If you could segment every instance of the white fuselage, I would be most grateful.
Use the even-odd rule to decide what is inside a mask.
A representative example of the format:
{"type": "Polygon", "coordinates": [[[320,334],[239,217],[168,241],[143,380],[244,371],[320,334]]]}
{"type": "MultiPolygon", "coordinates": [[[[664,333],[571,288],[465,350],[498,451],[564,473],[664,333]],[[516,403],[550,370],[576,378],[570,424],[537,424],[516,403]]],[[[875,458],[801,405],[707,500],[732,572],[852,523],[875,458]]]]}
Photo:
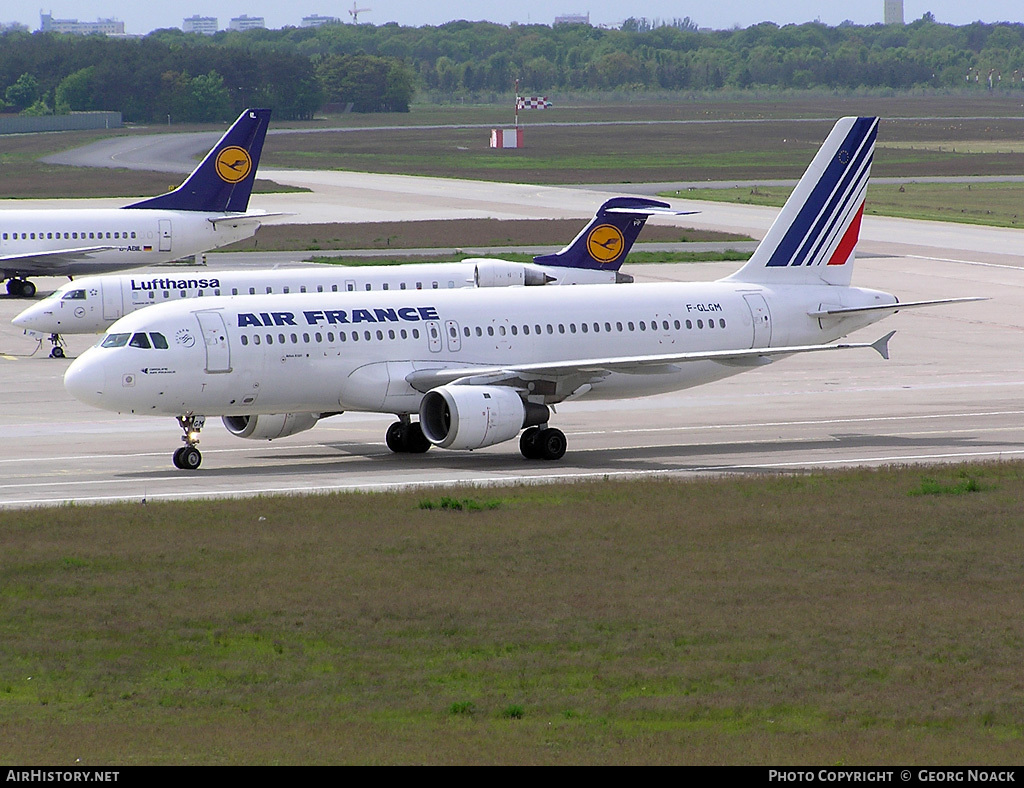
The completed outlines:
{"type": "Polygon", "coordinates": [[[535,390],[528,374],[520,387],[531,401],[549,404],[576,397],[609,398],[642,396],[690,387],[736,374],[757,365],[707,360],[598,370],[588,368],[588,360],[626,359],[692,352],[823,344],[882,318],[888,311],[863,313],[824,323],[808,314],[824,305],[856,307],[897,303],[893,295],[854,287],[762,285],[722,281],[709,283],[667,283],[621,287],[521,288],[224,297],[155,306],[120,319],[103,339],[70,366],[64,382],[77,398],[107,410],[145,414],[245,415],[356,410],[403,414],[416,413],[424,392],[410,385],[410,375],[427,370],[510,368],[525,364],[561,365],[556,384],[541,373],[535,390]]]}
{"type": "Polygon", "coordinates": [[[225,214],[140,208],[7,210],[0,211],[0,270],[16,271],[24,275],[76,275],[99,273],[167,262],[217,248],[251,236],[260,224],[251,214],[244,220],[225,219],[225,214]],[[87,259],[69,261],[43,257],[33,262],[31,256],[70,250],[88,249],[107,246],[88,253],[87,259]]]}
{"type": "Polygon", "coordinates": [[[247,295],[356,292],[387,290],[429,290],[526,284],[525,271],[533,271],[550,284],[615,283],[616,272],[562,267],[553,267],[491,259],[483,260],[470,259],[462,262],[367,266],[324,265],[286,268],[212,271],[204,268],[185,268],[80,278],[66,284],[46,298],[29,306],[13,319],[13,324],[26,330],[48,334],[101,333],[123,316],[144,307],[166,302],[226,295],[247,295]],[[488,278],[478,277],[478,271],[483,265],[493,274],[488,278]]]}

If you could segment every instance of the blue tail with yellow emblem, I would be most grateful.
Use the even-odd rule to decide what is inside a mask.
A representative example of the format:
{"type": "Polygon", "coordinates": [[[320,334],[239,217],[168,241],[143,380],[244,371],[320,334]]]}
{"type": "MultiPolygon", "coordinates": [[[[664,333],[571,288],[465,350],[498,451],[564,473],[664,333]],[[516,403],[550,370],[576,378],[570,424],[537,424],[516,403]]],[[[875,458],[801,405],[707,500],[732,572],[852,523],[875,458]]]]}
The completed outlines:
{"type": "Polygon", "coordinates": [[[173,191],[126,206],[126,208],[138,208],[217,213],[246,212],[271,114],[271,109],[250,109],[245,110],[184,182],[173,191]]]}
{"type": "Polygon", "coordinates": [[[568,245],[558,252],[534,257],[533,263],[540,265],[614,271],[618,270],[650,215],[684,215],[696,212],[673,210],[667,203],[640,197],[617,197],[608,200],[599,208],[594,217],[568,245]]]}

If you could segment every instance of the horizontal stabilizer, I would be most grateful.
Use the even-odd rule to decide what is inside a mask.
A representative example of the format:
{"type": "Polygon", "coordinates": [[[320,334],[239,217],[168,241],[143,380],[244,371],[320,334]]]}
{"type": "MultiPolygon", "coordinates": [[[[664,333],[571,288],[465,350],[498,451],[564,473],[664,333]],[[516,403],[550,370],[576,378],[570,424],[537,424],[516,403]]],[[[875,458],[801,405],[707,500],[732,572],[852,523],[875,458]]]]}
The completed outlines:
{"type": "Polygon", "coordinates": [[[923,307],[955,303],[990,300],[986,297],[962,297],[958,298],[939,299],[909,302],[898,302],[890,304],[875,305],[860,307],[838,307],[809,312],[809,316],[818,318],[837,317],[879,311],[899,311],[903,309],[923,307]]]}
{"type": "Polygon", "coordinates": [[[294,213],[286,212],[247,212],[249,213],[226,214],[214,217],[208,217],[206,220],[215,225],[221,222],[243,223],[250,222],[260,222],[265,219],[275,217],[296,215],[294,213]]]}

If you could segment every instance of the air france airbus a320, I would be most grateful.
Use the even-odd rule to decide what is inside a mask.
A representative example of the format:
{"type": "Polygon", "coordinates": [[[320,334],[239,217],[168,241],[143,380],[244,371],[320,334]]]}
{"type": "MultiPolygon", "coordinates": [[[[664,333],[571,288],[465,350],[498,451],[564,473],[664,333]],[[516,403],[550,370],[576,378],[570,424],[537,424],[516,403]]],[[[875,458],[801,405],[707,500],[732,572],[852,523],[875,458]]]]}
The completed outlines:
{"type": "Polygon", "coordinates": [[[393,413],[398,419],[385,434],[388,447],[397,452],[423,452],[431,446],[472,450],[519,438],[520,450],[527,459],[559,459],[567,448],[564,434],[549,424],[550,406],[576,399],[636,398],[704,384],[798,353],[872,347],[885,357],[890,333],[871,344],[826,344],[904,308],[958,300],[900,303],[892,294],[850,286],[854,259],[878,125],[877,118],[843,118],[836,125],[751,259],[737,273],[716,282],[607,286],[222,297],[154,306],[119,319],[101,341],[71,364],[64,377],[67,390],[86,403],[116,412],[176,415],[185,435],[173,463],[184,470],[199,467],[198,434],[207,416],[221,416],[228,430],[241,438],[272,439],[310,429],[319,419],[347,410],[393,413]]]}
{"type": "Polygon", "coordinates": [[[246,212],[270,117],[270,109],[246,109],[191,174],[176,190],[120,208],[107,209],[73,208],[0,211],[0,281],[6,279],[9,295],[33,297],[37,288],[26,276],[80,275],[126,269],[166,262],[217,248],[251,236],[268,213],[246,212]]]}
{"type": "Polygon", "coordinates": [[[51,357],[63,357],[60,334],[99,333],[128,313],[162,302],[224,295],[353,292],[357,291],[437,289],[626,282],[633,279],[618,271],[649,216],[691,213],[672,210],[667,203],[640,197],[615,197],[604,202],[584,229],[561,251],[535,257],[533,263],[521,263],[497,259],[470,258],[461,262],[351,267],[331,265],[265,270],[183,270],[80,278],[63,286],[46,298],[28,307],[12,320],[13,324],[35,334],[47,334],[53,345],[51,357]]]}

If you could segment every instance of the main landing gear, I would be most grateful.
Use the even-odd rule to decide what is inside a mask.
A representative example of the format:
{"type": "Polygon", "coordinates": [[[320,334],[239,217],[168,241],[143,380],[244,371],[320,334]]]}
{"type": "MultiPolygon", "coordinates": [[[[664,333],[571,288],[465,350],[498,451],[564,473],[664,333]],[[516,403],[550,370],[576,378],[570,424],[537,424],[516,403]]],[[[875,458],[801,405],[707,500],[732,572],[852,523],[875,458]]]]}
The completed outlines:
{"type": "Polygon", "coordinates": [[[564,456],[567,446],[566,436],[559,429],[542,426],[534,426],[525,430],[520,437],[520,450],[525,459],[559,460],[564,456]]]}
{"type": "Polygon", "coordinates": [[[173,457],[173,464],[178,468],[184,470],[195,470],[200,466],[202,459],[201,453],[196,447],[199,441],[199,434],[205,423],[205,417],[188,414],[176,418],[184,433],[182,440],[185,445],[174,452],[173,457]]]}
{"type": "Polygon", "coordinates": [[[14,297],[19,297],[30,298],[35,296],[36,292],[36,286],[31,282],[22,278],[9,278],[6,286],[8,294],[14,297]]]}
{"type": "Polygon", "coordinates": [[[409,415],[399,416],[399,421],[392,424],[386,432],[386,444],[391,451],[397,453],[425,453],[431,447],[431,443],[424,435],[419,422],[411,422],[409,415]]]}

